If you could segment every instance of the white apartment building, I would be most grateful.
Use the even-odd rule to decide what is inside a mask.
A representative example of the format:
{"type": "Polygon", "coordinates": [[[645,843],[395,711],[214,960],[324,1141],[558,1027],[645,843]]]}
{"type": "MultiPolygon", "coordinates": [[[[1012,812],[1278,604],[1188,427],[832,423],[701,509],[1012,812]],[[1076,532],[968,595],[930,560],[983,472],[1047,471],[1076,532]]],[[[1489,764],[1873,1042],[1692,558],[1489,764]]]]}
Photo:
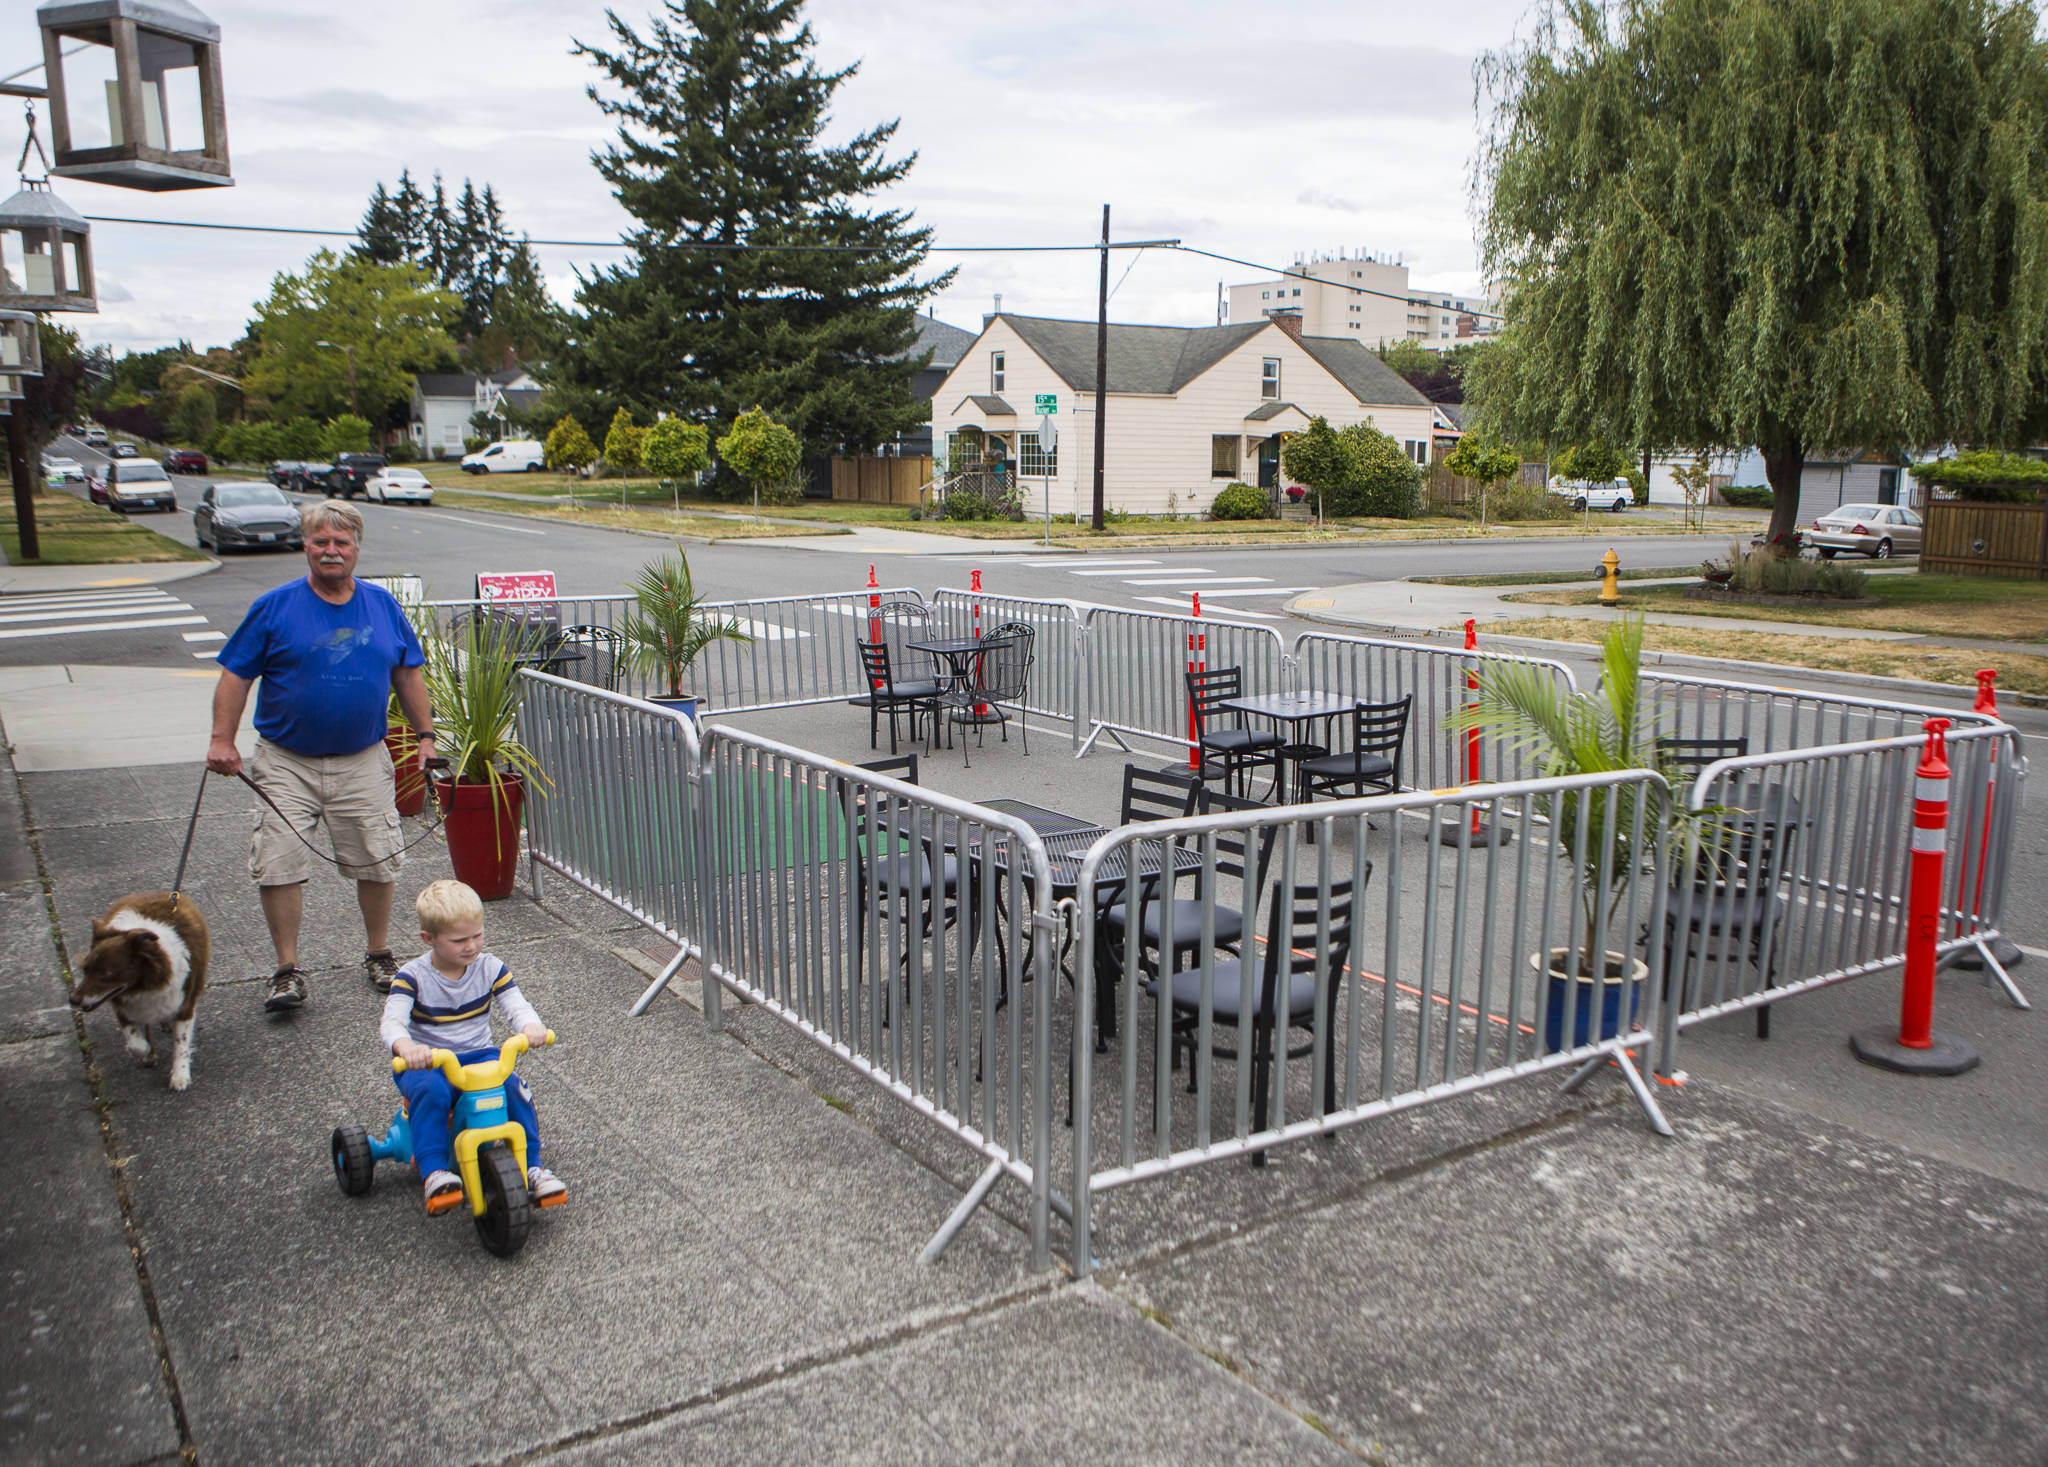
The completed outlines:
{"type": "Polygon", "coordinates": [[[1317,256],[1296,265],[1279,278],[1229,287],[1227,310],[1229,324],[1255,322],[1281,312],[1299,313],[1304,335],[1357,340],[1370,348],[1405,339],[1439,351],[1462,341],[1494,335],[1499,325],[1497,304],[1482,296],[1428,290],[1410,283],[1406,265],[1338,252],[1335,256],[1317,256]]]}

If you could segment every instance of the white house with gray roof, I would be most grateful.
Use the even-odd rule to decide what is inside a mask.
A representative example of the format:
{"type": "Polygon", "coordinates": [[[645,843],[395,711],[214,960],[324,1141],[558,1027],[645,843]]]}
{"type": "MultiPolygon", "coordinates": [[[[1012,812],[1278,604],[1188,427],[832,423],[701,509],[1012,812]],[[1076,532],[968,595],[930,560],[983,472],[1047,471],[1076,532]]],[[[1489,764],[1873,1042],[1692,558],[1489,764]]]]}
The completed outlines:
{"type": "MultiPolygon", "coordinates": [[[[1195,328],[1122,325],[1109,326],[1104,497],[1110,506],[1136,513],[1199,512],[1231,481],[1257,484],[1278,494],[1284,483],[1279,461],[1280,444],[1319,415],[1338,428],[1365,421],[1397,440],[1417,463],[1427,464],[1437,419],[1434,406],[1359,341],[1296,335],[1283,320],[1195,328]]],[[[991,317],[940,387],[933,404],[934,434],[951,468],[963,467],[994,439],[1018,473],[1034,512],[1049,479],[1052,512],[1087,515],[1092,505],[1096,323],[999,314],[991,317]],[[1050,457],[1040,450],[1036,401],[1043,394],[1055,402],[1056,446],[1050,457]]]]}

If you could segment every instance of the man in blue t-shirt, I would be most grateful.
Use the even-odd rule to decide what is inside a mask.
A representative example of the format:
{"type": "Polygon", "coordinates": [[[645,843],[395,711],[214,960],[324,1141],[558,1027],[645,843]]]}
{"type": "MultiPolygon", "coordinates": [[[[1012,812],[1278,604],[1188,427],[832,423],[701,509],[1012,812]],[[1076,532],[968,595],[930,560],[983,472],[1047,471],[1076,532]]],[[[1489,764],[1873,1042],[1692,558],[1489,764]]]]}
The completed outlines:
{"type": "Polygon", "coordinates": [[[392,762],[383,741],[393,692],[429,759],[436,754],[421,646],[403,610],[388,592],[353,578],[364,525],[359,511],[347,502],[329,500],[301,511],[308,576],[260,595],[221,651],[207,767],[230,776],[243,769],[235,738],[251,687],[261,681],[254,722],[259,738],[249,775],[275,807],[259,805],[250,865],[278,962],[264,1005],[272,1013],[296,1009],[306,1001],[305,975],[297,963],[304,885],[309,873],[307,838],[324,819],[341,873],[355,879],[366,935],[365,970],[376,989],[387,993],[398,968],[387,942],[393,890],[403,853],[392,762]]]}

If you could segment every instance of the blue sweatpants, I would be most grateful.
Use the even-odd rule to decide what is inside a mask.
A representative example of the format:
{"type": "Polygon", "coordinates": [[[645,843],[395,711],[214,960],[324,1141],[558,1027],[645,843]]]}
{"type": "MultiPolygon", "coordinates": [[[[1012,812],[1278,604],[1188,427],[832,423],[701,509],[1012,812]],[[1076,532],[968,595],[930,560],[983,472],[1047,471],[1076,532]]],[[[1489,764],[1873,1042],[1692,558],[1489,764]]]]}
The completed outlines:
{"type": "MultiPolygon", "coordinates": [[[[406,1098],[416,1167],[423,1178],[435,1170],[455,1170],[451,1155],[451,1120],[457,1092],[439,1069],[396,1072],[393,1079],[406,1098]]],[[[509,1077],[505,1087],[507,1118],[522,1125],[527,1135],[527,1166],[541,1166],[540,1135],[530,1090],[516,1073],[509,1077]]],[[[500,1052],[494,1048],[457,1053],[458,1062],[465,1064],[496,1059],[500,1052]]]]}

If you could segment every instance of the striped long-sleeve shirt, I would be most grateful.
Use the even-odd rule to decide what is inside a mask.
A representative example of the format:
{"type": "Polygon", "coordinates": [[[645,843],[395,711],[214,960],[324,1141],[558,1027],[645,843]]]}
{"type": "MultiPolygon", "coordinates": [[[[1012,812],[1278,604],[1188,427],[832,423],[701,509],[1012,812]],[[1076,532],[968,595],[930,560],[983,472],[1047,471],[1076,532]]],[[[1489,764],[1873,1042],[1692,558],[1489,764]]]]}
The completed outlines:
{"type": "Polygon", "coordinates": [[[506,1024],[515,1030],[541,1022],[502,961],[489,953],[481,954],[457,980],[450,980],[434,966],[431,953],[424,953],[399,968],[383,1011],[379,1033],[387,1048],[401,1038],[460,1053],[492,1047],[490,1008],[495,1001],[506,1024]]]}

